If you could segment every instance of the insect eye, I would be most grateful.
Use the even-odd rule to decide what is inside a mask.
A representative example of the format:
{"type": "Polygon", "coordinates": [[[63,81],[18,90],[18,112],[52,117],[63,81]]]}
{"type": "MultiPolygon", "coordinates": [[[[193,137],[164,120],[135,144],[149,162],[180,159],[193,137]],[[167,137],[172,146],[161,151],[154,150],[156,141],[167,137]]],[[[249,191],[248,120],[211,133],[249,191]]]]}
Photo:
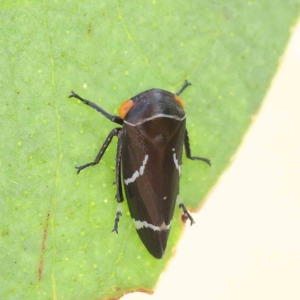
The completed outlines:
{"type": "Polygon", "coordinates": [[[134,103],[131,99],[127,99],[129,100],[124,101],[119,108],[118,113],[121,118],[124,119],[127,114],[131,109],[134,105],[134,103]]]}
{"type": "Polygon", "coordinates": [[[175,100],[184,110],[184,103],[182,99],[177,95],[175,95],[175,100]]]}

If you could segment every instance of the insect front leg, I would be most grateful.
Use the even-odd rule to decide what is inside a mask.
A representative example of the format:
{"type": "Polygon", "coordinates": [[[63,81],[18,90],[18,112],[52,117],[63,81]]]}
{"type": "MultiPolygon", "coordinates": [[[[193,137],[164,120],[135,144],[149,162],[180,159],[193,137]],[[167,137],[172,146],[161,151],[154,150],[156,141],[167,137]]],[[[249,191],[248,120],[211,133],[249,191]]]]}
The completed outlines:
{"type": "Polygon", "coordinates": [[[79,174],[81,170],[82,170],[90,166],[93,166],[99,163],[106,150],[111,142],[113,137],[116,136],[118,136],[118,133],[123,129],[121,128],[114,128],[110,133],[106,139],[104,143],[100,149],[94,161],[75,168],[77,169],[77,174],[79,174]]]}
{"type": "Polygon", "coordinates": [[[95,103],[88,100],[84,99],[73,91],[71,91],[71,93],[69,96],[69,98],[75,98],[81,101],[85,104],[91,107],[97,111],[113,122],[122,125],[123,123],[123,119],[118,116],[114,115],[112,115],[107,112],[95,103]]]}
{"type": "Polygon", "coordinates": [[[181,89],[177,92],[175,94],[179,96],[187,87],[191,85],[191,83],[186,80],[185,81],[181,89]]]}
{"type": "Polygon", "coordinates": [[[184,143],[186,155],[186,157],[192,160],[201,160],[205,162],[209,165],[211,165],[211,163],[209,159],[201,157],[195,157],[191,155],[191,151],[189,139],[187,130],[185,130],[184,143]]]}
{"type": "Polygon", "coordinates": [[[119,131],[118,136],[118,141],[116,159],[116,178],[115,185],[116,183],[117,192],[115,198],[117,199],[118,205],[114,225],[112,232],[114,232],[118,233],[118,225],[120,218],[122,215],[122,209],[121,205],[124,200],[122,189],[122,185],[121,164],[122,144],[122,131],[119,131]]]}

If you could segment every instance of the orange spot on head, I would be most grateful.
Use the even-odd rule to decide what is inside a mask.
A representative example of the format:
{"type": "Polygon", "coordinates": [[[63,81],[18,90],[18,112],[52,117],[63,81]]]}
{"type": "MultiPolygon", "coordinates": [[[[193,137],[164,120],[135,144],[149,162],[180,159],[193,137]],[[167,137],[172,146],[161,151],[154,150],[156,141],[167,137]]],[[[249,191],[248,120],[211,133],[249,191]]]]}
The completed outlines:
{"type": "Polygon", "coordinates": [[[134,103],[131,99],[127,99],[129,100],[124,101],[119,108],[118,113],[121,118],[124,119],[127,114],[131,109],[134,105],[134,103]]]}
{"type": "Polygon", "coordinates": [[[184,110],[184,103],[182,99],[177,95],[175,95],[175,100],[184,110]]]}

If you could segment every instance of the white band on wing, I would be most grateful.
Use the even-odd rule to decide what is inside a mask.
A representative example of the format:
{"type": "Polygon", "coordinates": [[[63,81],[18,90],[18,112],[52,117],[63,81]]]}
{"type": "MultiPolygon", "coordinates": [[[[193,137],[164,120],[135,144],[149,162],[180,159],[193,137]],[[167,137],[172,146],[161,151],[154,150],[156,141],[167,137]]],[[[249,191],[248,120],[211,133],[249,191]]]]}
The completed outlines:
{"type": "Polygon", "coordinates": [[[166,223],[164,221],[160,226],[156,226],[145,221],[143,221],[135,220],[133,217],[134,224],[137,230],[144,228],[149,228],[155,231],[169,230],[172,222],[171,220],[169,225],[164,224],[166,223]]]}
{"type": "Polygon", "coordinates": [[[131,177],[124,180],[124,182],[127,186],[130,183],[134,182],[138,177],[144,174],[144,171],[146,166],[147,160],[148,162],[149,155],[145,155],[145,157],[142,163],[142,165],[139,169],[139,172],[138,170],[134,172],[132,176],[131,177]]]}

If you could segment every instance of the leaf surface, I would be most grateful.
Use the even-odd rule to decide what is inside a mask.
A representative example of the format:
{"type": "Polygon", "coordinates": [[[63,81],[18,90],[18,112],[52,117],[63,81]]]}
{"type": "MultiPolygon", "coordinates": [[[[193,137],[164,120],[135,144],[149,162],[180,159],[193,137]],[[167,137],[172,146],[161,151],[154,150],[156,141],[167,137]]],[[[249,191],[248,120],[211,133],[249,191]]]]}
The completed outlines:
{"type": "Polygon", "coordinates": [[[169,260],[181,232],[180,213],[176,208],[166,255],[161,261],[150,256],[138,238],[125,204],[118,235],[111,233],[116,209],[114,177],[115,140],[111,145],[98,166],[86,169],[77,177],[74,167],[93,160],[107,135],[116,126],[77,100],[67,98],[71,89],[115,115],[121,102],[152,87],[176,92],[186,78],[194,84],[182,94],[188,116],[187,122],[193,154],[210,158],[212,162],[211,168],[200,162],[183,160],[180,195],[191,209],[199,208],[207,194],[229,163],[264,98],[290,35],[291,29],[299,14],[299,1],[198,1],[130,1],[5,1],[1,3],[1,94],[2,98],[0,147],[2,164],[0,177],[2,190],[1,204],[1,281],[0,294],[6,299],[104,299],[116,297],[133,290],[152,291],[159,276],[169,260]]]}

